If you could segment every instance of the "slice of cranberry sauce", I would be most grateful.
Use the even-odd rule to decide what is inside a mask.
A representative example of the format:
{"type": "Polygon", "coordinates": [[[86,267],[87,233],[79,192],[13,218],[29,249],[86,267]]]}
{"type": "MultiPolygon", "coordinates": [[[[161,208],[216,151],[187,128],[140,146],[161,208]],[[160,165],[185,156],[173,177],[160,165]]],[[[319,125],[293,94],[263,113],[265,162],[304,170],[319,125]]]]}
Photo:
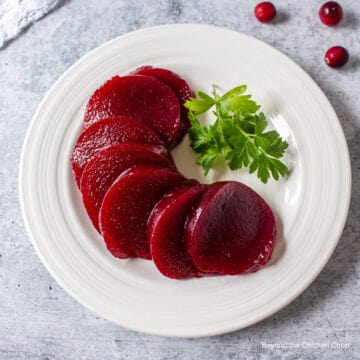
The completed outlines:
{"type": "Polygon", "coordinates": [[[180,127],[180,107],[179,102],[173,91],[166,85],[153,77],[138,75],[130,75],[122,77],[116,76],[106,82],[93,93],[87,105],[84,118],[84,127],[86,128],[95,122],[107,117],[127,116],[142,122],[156,132],[165,143],[167,147],[172,147],[176,142],[180,127]]]}
{"type": "Polygon", "coordinates": [[[107,191],[122,172],[136,165],[157,165],[171,168],[175,170],[173,162],[166,155],[166,148],[128,143],[122,143],[107,148],[96,154],[89,162],[84,169],[81,179],[81,191],[84,204],[89,216],[92,221],[95,228],[99,230],[98,221],[98,216],[103,199],[107,191]]]}
{"type": "Polygon", "coordinates": [[[189,217],[186,229],[186,240],[189,253],[194,263],[200,271],[234,275],[241,273],[255,271],[265,265],[271,255],[276,240],[276,226],[274,214],[268,204],[253,190],[240,182],[229,181],[213,183],[203,197],[198,207],[193,210],[189,217]]]}
{"type": "Polygon", "coordinates": [[[187,218],[189,212],[195,208],[208,187],[207,185],[197,184],[195,185],[185,185],[170,191],[163,198],[154,208],[148,222],[147,234],[153,261],[160,271],[166,276],[171,278],[178,279],[201,276],[201,274],[195,266],[187,252],[185,240],[185,225],[187,218]]]}
{"type": "Polygon", "coordinates": [[[143,66],[136,69],[133,73],[134,74],[149,76],[153,77],[170,87],[178,99],[180,104],[181,118],[180,131],[176,143],[180,143],[187,132],[191,125],[188,116],[188,109],[184,106],[185,102],[191,98],[195,98],[195,95],[185,80],[175,73],[167,69],[153,67],[151,66],[143,66]]]}
{"type": "Polygon", "coordinates": [[[169,191],[175,187],[190,181],[177,172],[167,168],[141,165],[131,168],[123,173],[113,184],[107,192],[103,200],[99,215],[99,220],[100,230],[109,249],[114,255],[113,248],[121,248],[129,250],[139,257],[147,259],[151,259],[150,249],[146,235],[147,222],[150,214],[157,202],[169,191]]]}
{"type": "Polygon", "coordinates": [[[110,118],[104,119],[95,123],[83,131],[80,135],[74,147],[71,157],[71,162],[74,175],[78,186],[80,187],[80,180],[84,169],[87,163],[100,151],[110,146],[126,142],[149,145],[162,146],[164,144],[157,134],[140,122],[127,117],[120,117],[116,118],[110,118]]]}

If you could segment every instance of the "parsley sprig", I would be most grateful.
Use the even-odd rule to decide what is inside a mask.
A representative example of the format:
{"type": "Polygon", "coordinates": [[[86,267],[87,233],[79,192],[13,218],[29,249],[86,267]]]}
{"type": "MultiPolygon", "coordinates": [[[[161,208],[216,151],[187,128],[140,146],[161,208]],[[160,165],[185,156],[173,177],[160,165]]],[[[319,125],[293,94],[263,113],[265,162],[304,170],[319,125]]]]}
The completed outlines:
{"type": "Polygon", "coordinates": [[[212,96],[200,91],[198,93],[198,98],[191,98],[185,103],[185,107],[189,109],[189,119],[192,125],[189,131],[191,146],[199,155],[197,162],[202,166],[206,176],[219,157],[223,157],[227,162],[229,167],[234,170],[244,167],[248,168],[250,173],[256,172],[258,177],[265,184],[271,176],[276,180],[286,175],[288,171],[287,167],[281,160],[289,144],[282,139],[276,130],[267,131],[268,121],[263,113],[259,112],[260,106],[251,99],[251,95],[245,93],[247,88],[245,84],[231,89],[221,96],[217,93],[216,86],[213,85],[212,96]],[[203,126],[197,116],[206,112],[212,108],[216,119],[211,126],[203,126]]]}

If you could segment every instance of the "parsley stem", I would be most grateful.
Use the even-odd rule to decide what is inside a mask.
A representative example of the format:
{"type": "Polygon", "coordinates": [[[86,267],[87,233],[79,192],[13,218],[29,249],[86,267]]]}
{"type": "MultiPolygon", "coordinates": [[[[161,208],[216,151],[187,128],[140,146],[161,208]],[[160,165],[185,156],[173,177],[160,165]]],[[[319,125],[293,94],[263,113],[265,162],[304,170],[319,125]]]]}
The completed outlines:
{"type": "Polygon", "coordinates": [[[248,139],[248,138],[252,138],[252,135],[251,137],[252,134],[250,134],[245,131],[239,126],[239,128],[238,128],[241,133],[248,139]]]}
{"type": "Polygon", "coordinates": [[[216,101],[220,98],[219,97],[216,91],[216,85],[214,84],[212,84],[212,87],[213,91],[212,91],[214,98],[215,102],[218,102],[216,101]]]}

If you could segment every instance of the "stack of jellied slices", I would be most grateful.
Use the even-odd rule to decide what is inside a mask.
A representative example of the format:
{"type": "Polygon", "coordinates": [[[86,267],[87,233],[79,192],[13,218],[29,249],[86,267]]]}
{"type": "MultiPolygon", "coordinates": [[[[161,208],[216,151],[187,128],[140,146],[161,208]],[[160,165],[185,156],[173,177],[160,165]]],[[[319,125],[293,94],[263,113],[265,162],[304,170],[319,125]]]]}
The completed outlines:
{"type": "Polygon", "coordinates": [[[182,141],[190,126],[184,102],[195,95],[187,83],[175,73],[166,69],[144,66],[125,76],[115,76],[96,90],[90,98],[85,111],[83,129],[73,149],[71,161],[75,181],[82,194],[84,206],[94,226],[102,235],[108,249],[113,256],[122,259],[136,257],[153,260],[160,272],[169,278],[180,279],[218,274],[237,274],[255,271],[264,266],[271,256],[276,237],[276,223],[272,210],[262,198],[246,185],[233,181],[219,182],[209,185],[201,184],[195,180],[186,178],[178,172],[169,151],[182,141]]]}

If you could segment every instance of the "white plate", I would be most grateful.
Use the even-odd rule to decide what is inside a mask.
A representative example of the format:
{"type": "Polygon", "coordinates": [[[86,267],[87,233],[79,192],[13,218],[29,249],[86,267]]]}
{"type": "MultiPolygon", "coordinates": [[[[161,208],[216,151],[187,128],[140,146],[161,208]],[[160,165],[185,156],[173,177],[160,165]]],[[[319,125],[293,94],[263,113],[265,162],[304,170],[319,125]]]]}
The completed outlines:
{"type": "MultiPolygon", "coordinates": [[[[123,326],[143,332],[167,336],[194,337],[219,334],[242,328],[258,322],[282,308],[297,296],[311,283],[327,262],[340,236],[346,219],[351,191],[349,155],[344,135],[336,115],[324,94],[309,76],[287,57],[271,47],[251,37],[225,29],[201,25],[166,25],[133,32],[104,44],[79,60],[56,82],[39,107],[32,121],[23,150],[20,171],[20,195],[24,218],[34,246],[44,264],[60,285],[82,304],[100,315],[123,326]],[[125,74],[144,63],[173,69],[188,81],[193,89],[210,91],[212,82],[226,89],[246,82],[255,100],[263,105],[263,111],[272,119],[273,124],[290,143],[287,160],[293,170],[287,179],[263,185],[256,177],[241,171],[233,172],[222,169],[213,172],[204,180],[234,179],[244,182],[256,189],[269,203],[277,214],[280,235],[271,263],[256,273],[239,276],[228,276],[176,281],[165,278],[157,271],[152,262],[141,260],[117,260],[108,253],[101,238],[92,227],[84,211],[79,193],[72,178],[69,159],[74,142],[80,131],[84,106],[92,92],[107,79],[116,74],[125,74]]],[[[176,165],[189,177],[204,179],[186,140],[174,151],[176,165]]]]}

